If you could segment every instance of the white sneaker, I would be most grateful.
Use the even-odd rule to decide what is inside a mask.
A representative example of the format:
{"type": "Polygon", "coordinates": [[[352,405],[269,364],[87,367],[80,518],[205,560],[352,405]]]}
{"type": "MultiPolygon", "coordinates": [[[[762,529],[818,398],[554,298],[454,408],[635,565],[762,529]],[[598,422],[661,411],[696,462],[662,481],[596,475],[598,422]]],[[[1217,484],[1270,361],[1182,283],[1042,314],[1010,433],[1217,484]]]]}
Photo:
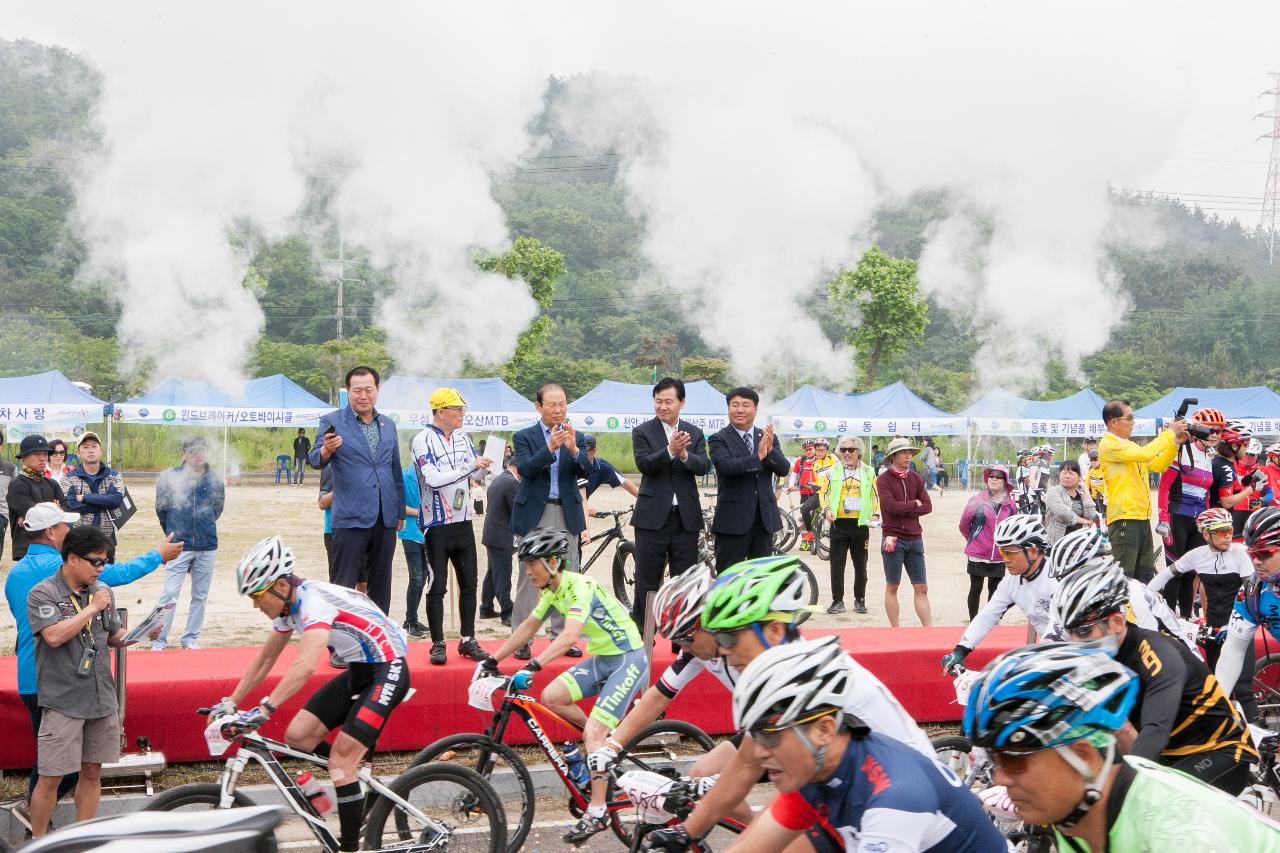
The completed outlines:
{"type": "Polygon", "coordinates": [[[193,643],[183,645],[182,648],[185,649],[190,649],[197,650],[201,648],[197,642],[191,642],[193,643]]]}

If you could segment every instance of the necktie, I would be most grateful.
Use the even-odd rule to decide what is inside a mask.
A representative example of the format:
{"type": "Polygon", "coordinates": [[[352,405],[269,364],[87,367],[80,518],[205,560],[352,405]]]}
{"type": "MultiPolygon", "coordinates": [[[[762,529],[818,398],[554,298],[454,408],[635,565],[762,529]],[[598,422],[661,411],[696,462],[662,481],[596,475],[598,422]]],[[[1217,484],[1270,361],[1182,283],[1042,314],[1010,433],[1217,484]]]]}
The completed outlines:
{"type": "Polygon", "coordinates": [[[752,433],[748,431],[743,433],[743,439],[750,452],[754,452],[753,438],[752,433]]]}

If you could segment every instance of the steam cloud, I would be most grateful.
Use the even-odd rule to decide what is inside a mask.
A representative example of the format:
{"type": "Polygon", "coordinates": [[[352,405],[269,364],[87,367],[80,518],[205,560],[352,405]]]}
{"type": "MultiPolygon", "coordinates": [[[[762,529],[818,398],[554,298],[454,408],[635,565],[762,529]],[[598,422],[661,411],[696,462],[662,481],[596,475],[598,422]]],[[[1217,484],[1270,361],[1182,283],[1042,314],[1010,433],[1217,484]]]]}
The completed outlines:
{"type": "Polygon", "coordinates": [[[381,310],[397,361],[410,370],[440,373],[469,355],[490,362],[503,359],[535,309],[523,285],[474,271],[471,254],[508,238],[488,177],[530,146],[524,128],[539,108],[546,75],[594,74],[558,119],[588,145],[616,145],[632,153],[619,174],[646,226],[644,249],[661,285],[689,295],[674,309],[696,315],[707,342],[728,349],[739,373],[752,381],[788,361],[839,382],[849,374],[849,353],[827,345],[814,318],[825,309],[820,284],[874,240],[870,223],[877,208],[924,189],[946,189],[952,212],[931,227],[919,270],[925,292],[971,318],[984,344],[977,366],[984,384],[1034,385],[1044,358],[1058,353],[1070,364],[1103,345],[1124,309],[1102,246],[1110,225],[1107,184],[1137,183],[1162,167],[1193,104],[1189,81],[1213,72],[1186,60],[1227,15],[1206,22],[1201,8],[1166,4],[1033,4],[659,3],[623,8],[540,2],[535,8],[384,4],[351,17],[347,6],[210,5],[80,7],[37,35],[14,14],[7,29],[88,50],[107,76],[102,120],[110,147],[88,170],[80,207],[97,268],[124,272],[122,336],[134,354],[153,357],[167,372],[221,377],[238,371],[263,319],[240,282],[244,262],[225,246],[226,226],[241,215],[275,229],[298,207],[302,175],[320,161],[345,163],[334,208],[347,235],[395,269],[400,288],[381,310]],[[188,320],[158,329],[158,317],[188,320]]]}

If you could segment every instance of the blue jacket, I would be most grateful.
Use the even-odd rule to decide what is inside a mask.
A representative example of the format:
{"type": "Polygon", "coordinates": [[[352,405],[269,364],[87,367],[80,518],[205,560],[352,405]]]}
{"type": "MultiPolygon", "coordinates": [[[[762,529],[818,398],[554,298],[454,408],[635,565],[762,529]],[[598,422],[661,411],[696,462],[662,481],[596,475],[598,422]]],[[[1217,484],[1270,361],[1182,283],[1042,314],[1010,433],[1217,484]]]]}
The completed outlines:
{"type": "Polygon", "coordinates": [[[93,526],[108,534],[114,540],[116,529],[114,522],[115,510],[119,510],[124,500],[123,479],[118,471],[105,465],[101,465],[97,474],[88,474],[81,465],[61,477],[60,484],[70,511],[80,513],[82,517],[80,524],[93,526]]]}
{"type": "MultiPolygon", "coordinates": [[[[37,694],[37,684],[33,637],[28,619],[27,602],[31,590],[39,583],[54,575],[62,565],[62,558],[58,551],[46,544],[31,544],[26,556],[11,567],[5,583],[5,596],[17,626],[18,690],[20,694],[37,694]]],[[[161,565],[161,556],[158,550],[152,550],[128,562],[105,565],[98,580],[112,587],[126,585],[147,575],[161,565]]]]}
{"type": "MultiPolygon", "coordinates": [[[[403,469],[402,476],[406,499],[405,506],[414,508],[421,511],[421,498],[417,475],[413,468],[403,469]]],[[[407,522],[398,534],[398,539],[420,543],[425,543],[425,533],[414,518],[413,522],[407,522]]]]}
{"type": "Polygon", "coordinates": [[[220,475],[206,464],[204,472],[197,478],[191,478],[185,464],[161,473],[157,481],[155,509],[163,531],[174,534],[175,539],[183,542],[185,551],[215,551],[218,546],[216,523],[223,510],[225,501],[225,489],[220,475]]]}
{"type": "Polygon", "coordinates": [[[558,460],[558,490],[569,533],[577,537],[586,527],[585,517],[578,489],[578,480],[589,475],[589,460],[583,442],[583,434],[575,430],[575,440],[579,451],[577,457],[572,457],[563,446],[553,455],[548,448],[541,420],[531,426],[516,433],[514,437],[514,459],[521,478],[520,487],[514,502],[510,526],[516,535],[522,535],[537,527],[550,494],[551,484],[550,468],[558,460]]]}
{"type": "Polygon", "coordinates": [[[310,466],[317,469],[329,466],[333,473],[332,526],[334,530],[345,528],[371,528],[381,515],[382,525],[394,529],[405,516],[405,493],[395,423],[387,416],[375,413],[380,432],[377,460],[371,457],[369,445],[350,406],[321,415],[315,443],[308,457],[310,466]],[[331,424],[344,442],[327,461],[322,461],[323,435],[331,424]]]}

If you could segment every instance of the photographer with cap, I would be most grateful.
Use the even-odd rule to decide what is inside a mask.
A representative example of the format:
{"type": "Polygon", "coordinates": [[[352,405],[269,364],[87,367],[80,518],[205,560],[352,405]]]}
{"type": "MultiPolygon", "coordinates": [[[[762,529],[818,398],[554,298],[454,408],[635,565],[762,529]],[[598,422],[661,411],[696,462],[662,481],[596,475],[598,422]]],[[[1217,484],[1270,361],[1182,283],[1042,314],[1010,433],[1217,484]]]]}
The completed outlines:
{"type": "Polygon", "coordinates": [[[892,627],[899,627],[899,607],[897,595],[904,566],[913,588],[915,609],[923,627],[930,627],[932,623],[925,566],[923,535],[920,518],[932,512],[932,505],[922,476],[911,468],[912,457],[921,451],[904,438],[894,438],[886,450],[887,469],[876,479],[876,491],[879,497],[882,517],[882,559],[886,581],[885,596],[886,613],[892,627]]]}
{"type": "Polygon", "coordinates": [[[470,497],[470,478],[487,476],[491,460],[477,454],[469,435],[462,429],[467,403],[456,389],[442,386],[431,394],[432,421],[411,442],[411,454],[420,485],[421,506],[417,521],[423,531],[428,567],[426,610],[431,641],[430,662],[438,666],[447,663],[443,624],[449,565],[453,565],[458,584],[460,629],[459,655],[480,661],[487,656],[475,639],[476,596],[478,579],[478,557],[472,520],[474,509],[470,497]]]}
{"type": "Polygon", "coordinates": [[[1114,398],[1103,406],[1102,417],[1107,430],[1099,443],[1099,457],[1106,483],[1108,536],[1112,546],[1112,556],[1127,575],[1145,583],[1155,576],[1155,556],[1151,525],[1150,472],[1162,473],[1173,463],[1179,447],[1190,439],[1187,422],[1177,419],[1171,421],[1167,429],[1144,447],[1130,440],[1134,427],[1134,415],[1130,402],[1114,398]]]}
{"type": "MultiPolygon", "coordinates": [[[[80,522],[80,515],[65,512],[56,503],[40,503],[27,511],[24,522],[30,541],[27,556],[12,566],[5,580],[5,596],[16,624],[16,649],[19,697],[31,717],[33,738],[39,735],[42,713],[38,699],[34,639],[27,616],[27,604],[32,588],[56,574],[63,561],[61,550],[71,525],[80,522]]],[[[182,551],[182,543],[169,536],[154,549],[125,562],[108,562],[97,579],[110,587],[123,586],[148,575],[163,563],[177,557],[182,551]]],[[[29,801],[38,779],[37,769],[33,768],[30,776],[26,801],[18,801],[11,811],[29,830],[31,826],[29,801]]],[[[58,798],[69,793],[77,785],[78,773],[64,777],[58,788],[58,798]]],[[[107,555],[114,561],[114,548],[107,555]]]]}
{"type": "Polygon", "coordinates": [[[13,558],[16,562],[26,556],[28,545],[27,530],[21,525],[27,510],[39,503],[52,502],[65,507],[65,497],[57,480],[44,476],[51,448],[48,442],[42,435],[28,435],[22,439],[19,449],[20,466],[16,474],[9,483],[7,494],[13,558]]]}

